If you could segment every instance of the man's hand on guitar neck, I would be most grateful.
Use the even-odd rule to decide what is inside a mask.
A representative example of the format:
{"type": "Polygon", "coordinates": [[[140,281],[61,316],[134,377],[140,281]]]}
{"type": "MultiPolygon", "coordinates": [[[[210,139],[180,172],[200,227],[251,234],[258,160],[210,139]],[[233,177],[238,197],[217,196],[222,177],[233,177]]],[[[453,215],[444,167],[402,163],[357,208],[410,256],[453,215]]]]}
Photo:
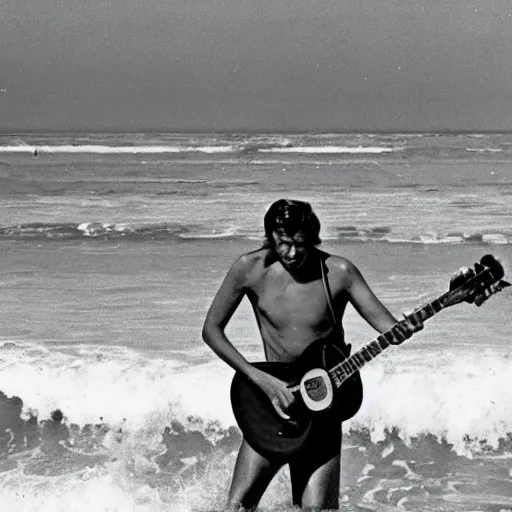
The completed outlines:
{"type": "Polygon", "coordinates": [[[292,392],[284,382],[263,371],[259,370],[255,368],[249,377],[252,381],[262,389],[269,398],[274,408],[279,416],[286,420],[290,420],[290,416],[285,411],[291,406],[295,399],[295,398],[292,392]]]}
{"type": "Polygon", "coordinates": [[[403,319],[399,321],[392,327],[391,331],[394,337],[395,343],[399,344],[408,339],[415,333],[423,329],[424,325],[420,317],[414,312],[410,313],[412,314],[404,315],[403,319]]]}

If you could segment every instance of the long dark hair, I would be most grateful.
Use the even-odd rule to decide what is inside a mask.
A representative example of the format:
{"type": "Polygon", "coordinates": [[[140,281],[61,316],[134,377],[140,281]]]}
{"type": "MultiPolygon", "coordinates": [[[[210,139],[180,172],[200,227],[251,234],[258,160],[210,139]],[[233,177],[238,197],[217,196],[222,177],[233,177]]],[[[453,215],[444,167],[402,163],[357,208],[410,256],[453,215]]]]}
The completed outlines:
{"type": "Polygon", "coordinates": [[[280,199],[272,204],[267,211],[264,218],[265,239],[264,244],[265,247],[273,247],[274,243],[272,236],[272,232],[282,232],[291,237],[300,231],[305,234],[307,242],[313,246],[320,244],[321,240],[319,236],[321,224],[309,203],[297,200],[280,199]]]}

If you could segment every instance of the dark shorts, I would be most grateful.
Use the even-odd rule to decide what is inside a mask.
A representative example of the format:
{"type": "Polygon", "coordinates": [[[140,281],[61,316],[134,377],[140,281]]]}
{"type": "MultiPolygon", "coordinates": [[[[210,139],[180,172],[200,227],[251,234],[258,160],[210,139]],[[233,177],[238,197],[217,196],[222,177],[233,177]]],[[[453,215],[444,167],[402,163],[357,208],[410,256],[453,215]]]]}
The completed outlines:
{"type": "Polygon", "coordinates": [[[293,457],[290,463],[307,461],[308,465],[312,464],[317,467],[322,465],[334,457],[340,454],[342,439],[342,425],[337,409],[331,409],[315,414],[310,433],[305,443],[297,453],[293,457]]]}

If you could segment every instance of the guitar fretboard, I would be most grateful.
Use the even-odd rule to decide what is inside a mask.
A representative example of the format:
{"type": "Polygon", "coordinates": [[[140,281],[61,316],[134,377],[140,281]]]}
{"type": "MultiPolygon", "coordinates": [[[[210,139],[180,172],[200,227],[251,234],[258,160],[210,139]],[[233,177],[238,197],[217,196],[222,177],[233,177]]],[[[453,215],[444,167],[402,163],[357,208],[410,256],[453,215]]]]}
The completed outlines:
{"type": "MultiPolygon", "coordinates": [[[[340,387],[344,382],[367,363],[371,361],[391,345],[399,343],[396,338],[393,329],[392,329],[380,335],[374,340],[328,371],[328,372],[336,387],[340,387]]],[[[444,308],[443,300],[447,294],[443,294],[438,298],[430,302],[414,312],[410,317],[416,317],[424,321],[432,317],[444,308]]]]}

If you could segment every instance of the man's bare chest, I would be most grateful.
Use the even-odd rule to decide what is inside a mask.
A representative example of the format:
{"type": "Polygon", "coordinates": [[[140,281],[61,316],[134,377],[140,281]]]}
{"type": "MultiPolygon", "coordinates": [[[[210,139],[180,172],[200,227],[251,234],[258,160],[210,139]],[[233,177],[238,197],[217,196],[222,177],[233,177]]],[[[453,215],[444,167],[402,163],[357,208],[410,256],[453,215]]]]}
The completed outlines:
{"type": "Polygon", "coordinates": [[[321,278],[302,283],[289,278],[287,276],[271,275],[261,277],[254,285],[255,306],[260,314],[277,327],[291,325],[313,328],[320,326],[330,320],[330,312],[324,287],[321,278]]]}

